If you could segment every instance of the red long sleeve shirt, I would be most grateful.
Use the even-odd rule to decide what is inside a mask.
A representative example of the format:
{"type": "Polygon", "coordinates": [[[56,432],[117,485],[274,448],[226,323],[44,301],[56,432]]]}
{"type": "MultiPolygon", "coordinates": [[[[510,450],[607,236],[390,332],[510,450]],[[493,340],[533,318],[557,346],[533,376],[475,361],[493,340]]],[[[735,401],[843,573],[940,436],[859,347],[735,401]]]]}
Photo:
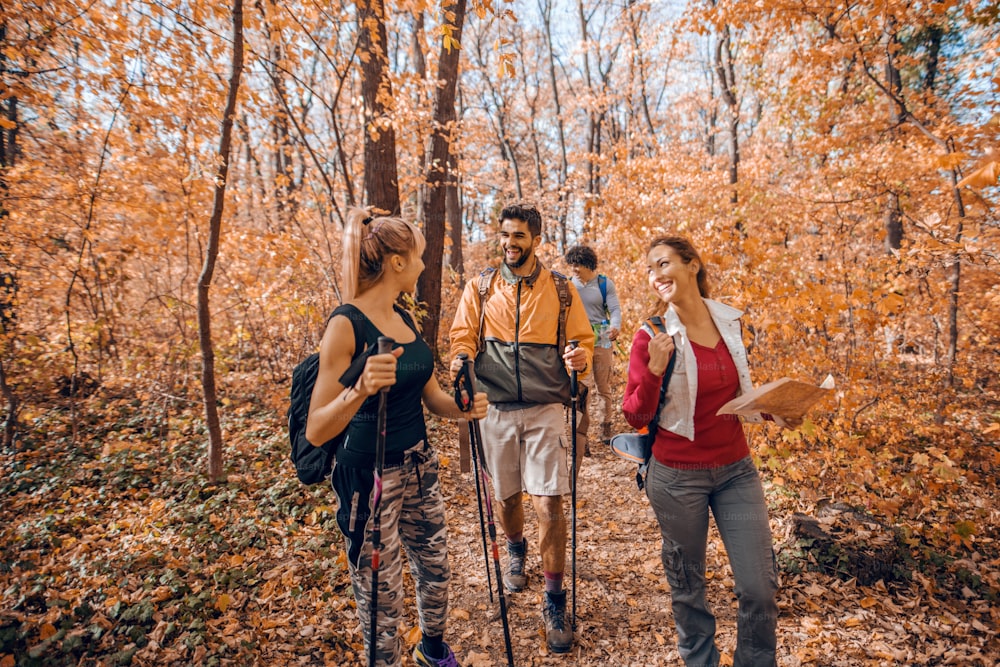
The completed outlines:
{"type": "MultiPolygon", "coordinates": [[[[724,466],[744,458],[749,452],[741,422],[733,415],[716,416],[717,409],[740,393],[740,387],[736,367],[724,341],[720,339],[713,349],[691,342],[697,362],[697,396],[695,406],[695,437],[693,441],[660,428],[653,445],[653,456],[664,465],[677,468],[699,468],[724,466]]],[[[640,428],[647,425],[655,414],[662,378],[651,373],[648,368],[649,355],[648,351],[649,335],[641,328],[634,336],[628,371],[628,379],[623,406],[626,419],[633,427],[640,428]]],[[[683,377],[675,375],[669,382],[685,381],[683,377]]]]}

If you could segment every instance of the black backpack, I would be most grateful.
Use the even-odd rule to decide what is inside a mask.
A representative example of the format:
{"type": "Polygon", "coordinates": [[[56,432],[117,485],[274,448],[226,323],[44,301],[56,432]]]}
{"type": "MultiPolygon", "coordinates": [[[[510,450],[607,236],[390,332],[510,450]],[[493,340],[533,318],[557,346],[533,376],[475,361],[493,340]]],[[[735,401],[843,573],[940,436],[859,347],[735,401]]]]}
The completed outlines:
{"type": "MultiPolygon", "coordinates": [[[[315,446],[306,439],[305,434],[312,393],[317,378],[319,365],[319,352],[310,354],[293,369],[288,414],[288,433],[291,446],[291,458],[300,482],[309,485],[319,483],[329,478],[336,449],[343,440],[347,429],[319,447],[315,446]]],[[[364,329],[364,316],[354,305],[343,305],[335,309],[328,320],[338,315],[344,315],[351,321],[355,342],[355,351],[352,362],[339,381],[345,387],[354,385],[361,374],[368,357],[374,352],[375,345],[365,348],[364,329]]]]}

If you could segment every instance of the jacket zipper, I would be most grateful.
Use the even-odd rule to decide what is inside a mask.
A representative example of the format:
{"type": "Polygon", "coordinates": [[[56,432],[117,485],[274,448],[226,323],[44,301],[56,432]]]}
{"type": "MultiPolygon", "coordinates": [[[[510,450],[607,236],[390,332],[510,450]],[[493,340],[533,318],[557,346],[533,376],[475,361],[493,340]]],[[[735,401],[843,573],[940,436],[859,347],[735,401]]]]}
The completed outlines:
{"type": "Polygon", "coordinates": [[[522,389],[520,370],[519,340],[520,326],[520,308],[521,292],[523,281],[519,279],[517,283],[515,310],[514,354],[515,375],[517,386],[517,396],[519,402],[523,402],[522,389]]]}

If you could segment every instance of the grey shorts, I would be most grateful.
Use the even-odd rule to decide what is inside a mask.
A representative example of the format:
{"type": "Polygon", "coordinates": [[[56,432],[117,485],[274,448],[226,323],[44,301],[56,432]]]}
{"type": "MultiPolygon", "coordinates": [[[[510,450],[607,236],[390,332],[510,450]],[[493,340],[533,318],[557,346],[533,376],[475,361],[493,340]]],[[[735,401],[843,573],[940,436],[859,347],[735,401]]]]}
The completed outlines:
{"type": "Polygon", "coordinates": [[[539,405],[512,411],[501,411],[491,406],[481,424],[485,463],[492,480],[496,499],[503,500],[523,491],[536,496],[560,496],[570,493],[569,446],[566,435],[565,412],[563,405],[556,403],[539,405]]]}

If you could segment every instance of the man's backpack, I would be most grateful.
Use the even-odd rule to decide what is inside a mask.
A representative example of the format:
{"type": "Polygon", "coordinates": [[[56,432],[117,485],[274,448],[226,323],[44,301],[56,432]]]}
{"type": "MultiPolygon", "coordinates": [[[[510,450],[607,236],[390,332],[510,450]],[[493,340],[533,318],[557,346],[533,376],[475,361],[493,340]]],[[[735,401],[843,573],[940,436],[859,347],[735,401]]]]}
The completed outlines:
{"type": "MultiPolygon", "coordinates": [[[[297,476],[302,483],[312,485],[323,481],[330,476],[334,456],[337,448],[343,440],[347,429],[319,447],[315,446],[307,440],[305,434],[312,393],[318,375],[319,363],[319,352],[309,355],[293,369],[288,414],[288,433],[291,446],[291,459],[296,469],[297,476]]],[[[353,361],[338,381],[345,387],[354,385],[361,374],[368,357],[374,352],[374,346],[365,347],[363,314],[353,305],[343,305],[335,309],[326,322],[338,315],[344,315],[351,321],[355,342],[353,361]]]]}
{"type": "MultiPolygon", "coordinates": [[[[669,361],[662,380],[657,408],[653,417],[649,424],[645,433],[627,433],[615,435],[611,440],[610,445],[616,455],[639,464],[639,468],[636,474],[636,482],[639,490],[643,490],[645,483],[645,475],[648,468],[658,427],[659,417],[664,404],[668,385],[674,369],[677,352],[676,348],[669,361]]],[[[647,320],[646,323],[653,332],[667,332],[661,317],[656,316],[647,320]]]]}
{"type": "Polygon", "coordinates": [[[609,313],[607,302],[607,276],[603,274],[598,274],[597,278],[600,291],[602,295],[602,299],[603,311],[606,317],[609,313]]]}
{"type": "MultiPolygon", "coordinates": [[[[560,357],[566,345],[566,324],[567,314],[573,299],[568,288],[569,278],[555,271],[550,270],[558,295],[560,305],[557,334],[557,347],[560,357]]],[[[485,310],[485,304],[491,287],[498,273],[496,267],[488,267],[480,273],[478,285],[480,313],[479,330],[479,338],[477,352],[484,348],[485,340],[484,326],[485,310]]]]}

